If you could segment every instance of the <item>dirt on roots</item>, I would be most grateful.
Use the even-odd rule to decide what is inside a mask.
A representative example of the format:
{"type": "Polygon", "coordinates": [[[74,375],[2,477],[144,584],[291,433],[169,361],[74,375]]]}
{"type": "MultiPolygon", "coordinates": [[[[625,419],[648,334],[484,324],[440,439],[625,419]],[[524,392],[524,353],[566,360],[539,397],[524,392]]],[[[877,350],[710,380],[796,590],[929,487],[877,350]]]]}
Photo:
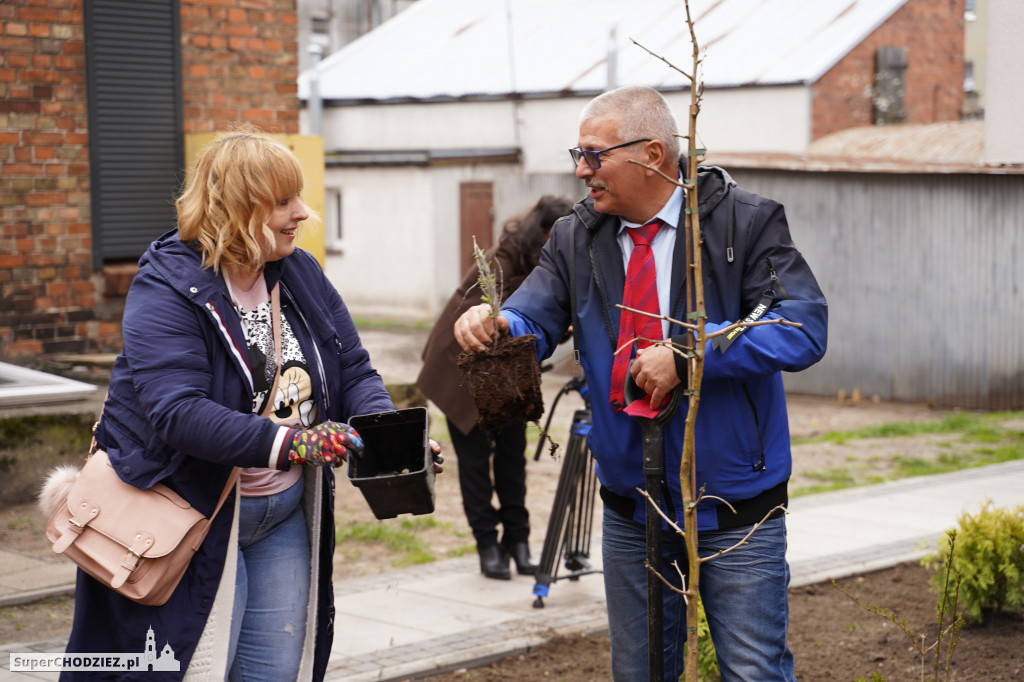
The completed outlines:
{"type": "Polygon", "coordinates": [[[464,372],[467,384],[479,414],[477,423],[483,430],[494,432],[517,423],[534,422],[540,419],[544,412],[544,404],[539,367],[536,360],[535,348],[536,336],[529,334],[517,337],[501,336],[486,350],[460,353],[457,360],[459,368],[464,372]]]}

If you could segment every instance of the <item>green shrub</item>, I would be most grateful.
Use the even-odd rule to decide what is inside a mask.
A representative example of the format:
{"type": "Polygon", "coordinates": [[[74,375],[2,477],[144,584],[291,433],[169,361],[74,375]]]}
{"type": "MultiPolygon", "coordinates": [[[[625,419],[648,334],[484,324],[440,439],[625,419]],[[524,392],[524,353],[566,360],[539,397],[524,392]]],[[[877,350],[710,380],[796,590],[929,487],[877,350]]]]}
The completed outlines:
{"type": "MultiPolygon", "coordinates": [[[[954,573],[960,577],[959,601],[968,619],[975,622],[982,622],[985,613],[1024,612],[1024,505],[1010,509],[992,507],[992,502],[988,499],[976,515],[965,513],[960,518],[956,529],[945,534],[936,553],[925,557],[921,562],[930,569],[940,566],[948,553],[954,573]],[[952,534],[956,537],[953,552],[948,552],[952,534]]],[[[932,578],[933,587],[948,598],[952,598],[942,572],[938,571],[932,578]]]]}
{"type": "Polygon", "coordinates": [[[698,644],[698,678],[703,682],[711,682],[720,679],[720,675],[715,648],[710,636],[710,632],[705,613],[702,600],[698,599],[698,624],[697,628],[698,644]]]}

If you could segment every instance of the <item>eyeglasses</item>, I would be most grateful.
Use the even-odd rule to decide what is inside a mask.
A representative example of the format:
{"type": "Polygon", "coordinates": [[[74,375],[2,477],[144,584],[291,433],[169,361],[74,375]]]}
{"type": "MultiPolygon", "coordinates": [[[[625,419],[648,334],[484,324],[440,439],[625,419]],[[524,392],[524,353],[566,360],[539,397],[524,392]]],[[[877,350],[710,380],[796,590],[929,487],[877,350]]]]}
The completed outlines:
{"type": "Polygon", "coordinates": [[[648,138],[644,138],[621,144],[600,150],[582,150],[577,147],[568,150],[572,158],[574,167],[578,166],[581,158],[585,160],[589,168],[593,170],[597,170],[601,167],[600,154],[616,149],[633,145],[642,142],[648,142],[652,140],[648,138]]]}

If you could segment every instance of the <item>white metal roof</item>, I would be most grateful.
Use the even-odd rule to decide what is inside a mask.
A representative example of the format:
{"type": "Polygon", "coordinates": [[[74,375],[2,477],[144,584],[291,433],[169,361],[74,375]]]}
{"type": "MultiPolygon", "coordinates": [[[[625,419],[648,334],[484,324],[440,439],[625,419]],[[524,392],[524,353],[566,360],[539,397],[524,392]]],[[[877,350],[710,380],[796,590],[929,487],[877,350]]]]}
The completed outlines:
{"type": "MultiPolygon", "coordinates": [[[[610,36],[615,26],[616,84],[642,84],[664,89],[688,88],[688,80],[634,44],[633,40],[682,69],[690,71],[692,50],[682,0],[418,0],[413,6],[319,63],[319,92],[325,100],[369,101],[436,99],[600,92],[607,88],[610,36]]],[[[705,50],[702,79],[707,88],[755,85],[805,84],[814,82],[903,5],[908,0],[690,0],[697,38],[705,50]]],[[[309,95],[309,70],[299,77],[299,96],[304,99],[309,95]]]]}

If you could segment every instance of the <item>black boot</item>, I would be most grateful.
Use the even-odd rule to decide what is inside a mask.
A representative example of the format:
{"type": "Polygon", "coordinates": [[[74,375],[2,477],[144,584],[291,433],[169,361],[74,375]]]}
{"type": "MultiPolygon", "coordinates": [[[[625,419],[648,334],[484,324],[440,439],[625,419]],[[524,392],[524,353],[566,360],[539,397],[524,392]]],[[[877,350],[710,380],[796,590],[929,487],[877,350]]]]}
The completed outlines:
{"type": "Polygon", "coordinates": [[[531,560],[529,546],[526,541],[515,542],[507,543],[504,546],[512,558],[516,566],[517,573],[521,575],[536,575],[539,566],[531,560]]]}
{"type": "Polygon", "coordinates": [[[509,559],[508,555],[502,547],[498,545],[488,546],[489,547],[478,548],[481,570],[485,577],[494,579],[505,580],[511,580],[511,575],[509,565],[509,559]]]}

